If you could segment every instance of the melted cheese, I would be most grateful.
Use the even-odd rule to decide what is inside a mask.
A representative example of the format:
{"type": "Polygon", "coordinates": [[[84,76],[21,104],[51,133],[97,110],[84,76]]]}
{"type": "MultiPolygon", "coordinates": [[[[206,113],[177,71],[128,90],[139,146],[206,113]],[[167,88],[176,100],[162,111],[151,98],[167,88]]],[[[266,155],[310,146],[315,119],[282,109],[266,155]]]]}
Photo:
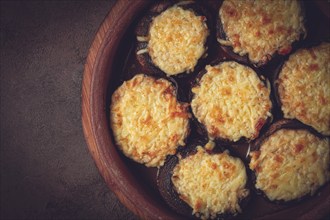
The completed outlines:
{"type": "Polygon", "coordinates": [[[267,139],[262,145],[259,151],[250,152],[251,159],[250,168],[255,171],[256,177],[256,188],[262,190],[270,200],[282,200],[287,201],[299,198],[308,194],[312,194],[321,186],[327,182],[330,178],[329,163],[330,165],[329,152],[329,139],[322,140],[305,130],[289,130],[283,129],[276,132],[267,139]]]}
{"type": "Polygon", "coordinates": [[[192,155],[180,160],[173,170],[172,182],[181,199],[191,206],[193,210],[193,214],[201,215],[202,218],[215,218],[217,214],[229,213],[234,214],[241,212],[241,208],[239,202],[249,194],[249,190],[245,188],[247,180],[247,176],[244,164],[240,159],[232,157],[226,152],[219,154],[208,154],[203,148],[199,146],[196,154],[192,155]]]}
{"type": "Polygon", "coordinates": [[[319,46],[309,49],[302,49],[291,55],[288,61],[284,65],[278,79],[278,89],[279,95],[282,105],[282,109],[285,118],[296,118],[304,123],[313,127],[322,134],[330,135],[330,43],[324,43],[319,46]]]}
{"type": "Polygon", "coordinates": [[[171,83],[164,79],[156,79],[139,74],[132,79],[123,83],[112,95],[112,102],[110,112],[111,120],[111,124],[115,140],[118,146],[123,152],[127,156],[140,163],[144,163],[148,166],[159,166],[163,165],[166,156],[175,154],[177,146],[185,144],[185,139],[189,132],[189,115],[186,104],[181,104],[176,100],[175,89],[171,83]]]}
{"type": "Polygon", "coordinates": [[[257,137],[261,128],[267,119],[267,117],[271,115],[270,111],[272,106],[270,99],[270,91],[262,82],[254,71],[250,68],[234,62],[225,62],[215,66],[206,66],[207,73],[201,79],[200,84],[192,89],[194,96],[191,104],[192,110],[198,121],[205,125],[211,139],[216,138],[221,138],[236,141],[243,137],[253,139],[257,137]]]}
{"type": "Polygon", "coordinates": [[[173,75],[184,72],[189,72],[193,71],[199,59],[205,52],[206,48],[204,47],[209,32],[205,22],[206,18],[203,16],[196,16],[193,11],[183,9],[177,6],[173,6],[154,18],[151,24],[149,32],[148,52],[154,64],[160,68],[164,72],[168,75],[173,75]]]}
{"type": "Polygon", "coordinates": [[[291,50],[291,44],[295,41],[299,40],[301,34],[305,34],[304,19],[301,7],[299,2],[295,0],[282,0],[278,1],[258,0],[247,0],[243,1],[229,0],[225,0],[222,5],[219,11],[219,15],[221,19],[222,25],[228,39],[219,39],[219,43],[226,46],[232,46],[234,52],[242,56],[248,54],[249,59],[255,63],[266,63],[276,51],[280,54],[288,54],[291,50]]]}

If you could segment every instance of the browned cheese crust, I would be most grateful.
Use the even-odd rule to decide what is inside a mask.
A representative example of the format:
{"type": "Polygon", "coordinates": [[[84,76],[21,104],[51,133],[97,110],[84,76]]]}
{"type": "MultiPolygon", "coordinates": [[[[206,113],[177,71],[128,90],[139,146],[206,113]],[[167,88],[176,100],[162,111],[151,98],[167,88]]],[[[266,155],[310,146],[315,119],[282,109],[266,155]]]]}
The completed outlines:
{"type": "Polygon", "coordinates": [[[259,134],[260,130],[271,115],[272,104],[270,98],[270,90],[260,79],[254,70],[248,67],[232,61],[228,61],[214,66],[206,66],[206,72],[202,77],[198,85],[191,90],[195,94],[191,103],[192,110],[198,121],[205,126],[211,139],[218,138],[234,141],[238,141],[242,137],[249,139],[255,139],[259,134]]]}
{"type": "Polygon", "coordinates": [[[189,113],[187,109],[187,104],[182,104],[177,101],[174,86],[168,81],[164,79],[157,79],[139,74],[132,79],[123,83],[112,95],[112,101],[110,111],[111,125],[116,143],[126,156],[140,163],[153,167],[163,165],[167,155],[174,155],[178,146],[185,145],[185,140],[189,133],[189,113]]]}
{"type": "Polygon", "coordinates": [[[256,188],[262,190],[271,201],[279,200],[280,201],[289,201],[298,199],[306,195],[313,195],[317,189],[326,183],[330,178],[329,163],[330,165],[329,152],[329,139],[321,139],[308,131],[303,129],[280,129],[266,138],[261,145],[259,150],[254,151],[250,153],[251,158],[250,167],[255,173],[256,177],[256,188]]]}
{"type": "Polygon", "coordinates": [[[184,72],[188,73],[193,71],[198,61],[205,53],[207,48],[205,46],[209,32],[206,22],[206,17],[196,15],[193,10],[184,9],[179,6],[185,2],[181,2],[167,9],[157,16],[152,19],[149,31],[147,36],[137,36],[138,42],[147,42],[147,47],[136,52],[138,56],[144,53],[148,53],[154,65],[164,72],[168,75],[175,75],[184,72]]]}
{"type": "Polygon", "coordinates": [[[285,118],[295,118],[306,124],[311,126],[324,135],[330,135],[330,43],[324,43],[319,46],[308,49],[301,49],[289,57],[289,60],[285,62],[280,73],[277,81],[279,98],[281,103],[281,107],[285,118]]]}
{"type": "Polygon", "coordinates": [[[246,187],[247,181],[247,176],[244,164],[240,159],[230,156],[227,151],[219,154],[210,154],[203,148],[199,146],[196,154],[187,157],[179,160],[173,171],[172,182],[181,199],[191,206],[193,210],[192,214],[196,214],[203,219],[214,219],[217,215],[225,213],[234,215],[241,212],[240,201],[249,195],[249,191],[246,187]]]}
{"type": "Polygon", "coordinates": [[[233,51],[241,56],[247,55],[252,63],[263,64],[270,60],[272,56],[276,53],[284,55],[290,53],[292,43],[300,39],[301,35],[304,35],[306,32],[304,24],[304,18],[300,2],[293,0],[270,1],[266,0],[246,0],[242,1],[232,0],[225,0],[222,5],[219,11],[219,15],[222,27],[226,35],[227,39],[218,39],[219,43],[224,46],[228,46],[232,47],[233,51]]]}

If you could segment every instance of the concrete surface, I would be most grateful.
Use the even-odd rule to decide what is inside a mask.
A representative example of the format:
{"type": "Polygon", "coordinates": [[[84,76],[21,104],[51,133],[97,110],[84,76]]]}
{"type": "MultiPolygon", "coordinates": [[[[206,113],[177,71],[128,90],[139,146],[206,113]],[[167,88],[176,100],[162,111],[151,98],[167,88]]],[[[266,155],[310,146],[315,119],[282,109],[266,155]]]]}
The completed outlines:
{"type": "Polygon", "coordinates": [[[0,117],[1,133],[0,164],[1,190],[0,219],[138,219],[125,208],[108,188],[99,173],[88,151],[83,135],[81,123],[80,98],[83,69],[87,53],[96,31],[115,1],[0,1],[1,11],[1,23],[0,27],[1,39],[0,59],[1,107],[0,117]]]}

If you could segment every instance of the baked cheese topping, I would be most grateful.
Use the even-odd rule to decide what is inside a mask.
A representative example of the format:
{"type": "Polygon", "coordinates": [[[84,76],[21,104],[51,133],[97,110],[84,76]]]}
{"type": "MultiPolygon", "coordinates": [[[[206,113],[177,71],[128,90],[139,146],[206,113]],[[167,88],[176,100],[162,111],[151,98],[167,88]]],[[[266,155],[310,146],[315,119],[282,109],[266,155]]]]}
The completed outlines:
{"type": "Polygon", "coordinates": [[[219,43],[226,46],[232,46],[234,52],[242,56],[248,54],[249,59],[255,63],[266,63],[276,51],[280,54],[288,54],[291,50],[291,44],[299,39],[301,35],[306,33],[304,25],[304,19],[301,7],[299,2],[295,0],[282,0],[278,1],[258,0],[246,0],[242,1],[232,0],[225,0],[222,5],[219,11],[219,15],[221,19],[222,25],[228,39],[218,39],[219,43]]]}
{"type": "Polygon", "coordinates": [[[203,148],[199,146],[196,154],[187,157],[179,160],[173,171],[172,182],[181,199],[193,208],[193,214],[196,214],[203,218],[215,218],[217,214],[229,213],[234,214],[241,212],[240,201],[249,194],[249,190],[246,188],[247,176],[244,164],[239,158],[232,157],[226,152],[219,154],[208,154],[203,148]]]}
{"type": "Polygon", "coordinates": [[[256,173],[256,188],[262,190],[270,200],[282,200],[287,201],[300,198],[305,195],[312,194],[321,186],[327,182],[330,178],[329,163],[330,165],[329,152],[329,139],[321,139],[310,133],[306,130],[293,130],[281,129],[270,136],[261,146],[260,151],[255,151],[250,153],[251,158],[250,167],[256,173]]]}
{"type": "Polygon", "coordinates": [[[140,163],[144,163],[146,166],[153,167],[163,165],[166,156],[175,154],[176,150],[179,145],[185,145],[185,139],[189,132],[189,114],[187,108],[187,104],[182,104],[177,101],[174,86],[168,81],[164,79],[157,79],[139,74],[130,80],[125,82],[113,93],[110,114],[112,128],[115,140],[118,146],[123,152],[127,156],[140,163]]]}
{"type": "Polygon", "coordinates": [[[278,80],[278,91],[281,103],[282,103],[282,109],[285,118],[295,118],[306,124],[311,126],[324,135],[330,135],[330,43],[324,43],[319,46],[308,49],[302,49],[291,55],[282,68],[278,80]]]}
{"type": "Polygon", "coordinates": [[[206,51],[205,44],[209,32],[205,22],[206,18],[203,16],[198,16],[192,11],[183,9],[177,6],[173,6],[154,18],[151,24],[149,32],[148,52],[154,64],[160,68],[164,72],[168,75],[173,75],[184,72],[192,72],[198,61],[206,51]]]}
{"type": "Polygon", "coordinates": [[[231,61],[225,62],[215,66],[206,66],[207,73],[203,75],[198,86],[194,87],[191,91],[195,94],[191,103],[192,110],[198,121],[205,125],[211,139],[218,138],[228,139],[233,141],[237,141],[242,137],[249,139],[253,139],[257,137],[261,128],[271,114],[270,112],[272,105],[270,98],[270,89],[267,88],[252,69],[246,66],[231,61]]]}

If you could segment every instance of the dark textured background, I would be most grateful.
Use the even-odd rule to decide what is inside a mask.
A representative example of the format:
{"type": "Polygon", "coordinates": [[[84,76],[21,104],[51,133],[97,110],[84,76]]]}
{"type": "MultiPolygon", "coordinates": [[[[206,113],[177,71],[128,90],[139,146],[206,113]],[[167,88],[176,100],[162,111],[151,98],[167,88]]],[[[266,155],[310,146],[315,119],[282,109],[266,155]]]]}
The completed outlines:
{"type": "Polygon", "coordinates": [[[100,175],[89,153],[83,134],[81,123],[81,85],[85,60],[90,46],[99,26],[115,1],[18,1],[12,2],[0,1],[1,11],[1,47],[0,52],[1,112],[0,116],[1,134],[0,162],[1,188],[1,202],[0,206],[1,214],[0,219],[138,219],[122,205],[107,187],[100,175]]]}

